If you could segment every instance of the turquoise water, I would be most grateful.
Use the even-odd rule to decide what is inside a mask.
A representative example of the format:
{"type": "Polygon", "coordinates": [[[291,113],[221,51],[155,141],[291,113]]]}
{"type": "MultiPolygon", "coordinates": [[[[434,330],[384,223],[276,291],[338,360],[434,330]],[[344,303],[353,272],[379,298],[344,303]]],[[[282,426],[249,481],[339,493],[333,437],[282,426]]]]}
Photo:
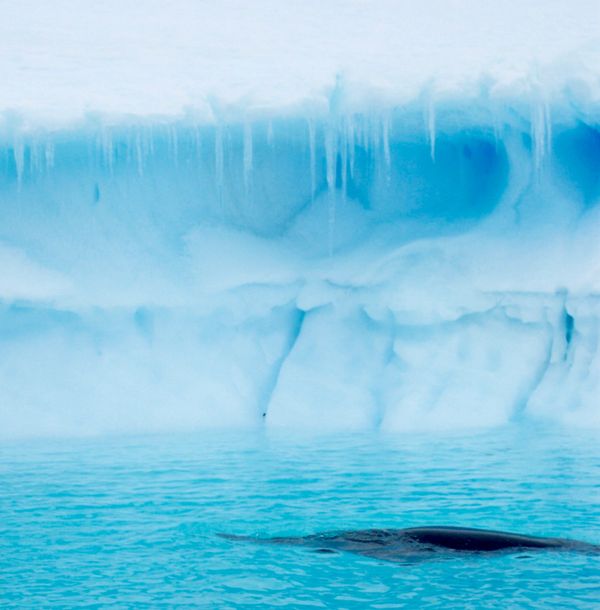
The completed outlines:
{"type": "Polygon", "coordinates": [[[291,547],[233,543],[214,536],[218,531],[262,535],[300,535],[325,530],[446,524],[513,530],[530,534],[566,536],[600,543],[600,440],[597,435],[519,428],[511,428],[477,435],[346,436],[306,438],[254,433],[221,433],[66,441],[4,442],[0,447],[0,604],[6,608],[130,607],[221,608],[600,608],[600,558],[569,553],[544,553],[448,558],[400,566],[350,554],[322,555],[291,547]]]}

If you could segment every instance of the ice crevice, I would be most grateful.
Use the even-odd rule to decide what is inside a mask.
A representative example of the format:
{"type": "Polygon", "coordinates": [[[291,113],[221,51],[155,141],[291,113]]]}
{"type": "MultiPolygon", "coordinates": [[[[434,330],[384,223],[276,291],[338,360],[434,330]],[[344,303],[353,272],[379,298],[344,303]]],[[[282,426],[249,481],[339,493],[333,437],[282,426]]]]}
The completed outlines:
{"type": "Polygon", "coordinates": [[[289,425],[319,429],[362,429],[403,430],[463,427],[484,427],[536,417],[540,393],[559,376],[570,384],[561,392],[570,399],[565,411],[549,412],[546,402],[544,416],[565,419],[566,413],[576,413],[588,423],[595,421],[595,398],[587,402],[578,381],[595,384],[593,373],[583,371],[573,380],[572,363],[564,360],[565,342],[564,295],[504,294],[504,303],[483,311],[469,313],[448,321],[413,325],[394,321],[392,311],[374,320],[360,307],[321,307],[308,314],[303,330],[279,371],[278,382],[273,392],[266,425],[278,427],[289,425]]]}
{"type": "Polygon", "coordinates": [[[270,403],[274,392],[277,387],[282,368],[293,349],[300,335],[306,314],[303,310],[297,309],[295,322],[290,330],[290,335],[287,344],[281,357],[275,364],[272,371],[271,378],[264,393],[264,398],[262,402],[263,406],[261,417],[267,418],[270,403]]]}

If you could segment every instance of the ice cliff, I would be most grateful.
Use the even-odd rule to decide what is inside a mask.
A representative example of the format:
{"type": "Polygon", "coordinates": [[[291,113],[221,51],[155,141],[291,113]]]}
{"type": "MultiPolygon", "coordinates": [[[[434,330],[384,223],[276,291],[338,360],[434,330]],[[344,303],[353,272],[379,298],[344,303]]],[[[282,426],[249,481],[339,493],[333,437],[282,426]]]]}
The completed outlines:
{"type": "Polygon", "coordinates": [[[407,3],[365,2],[289,5],[259,2],[256,31],[241,24],[247,7],[226,1],[215,15],[202,5],[179,1],[164,21],[125,2],[85,14],[60,1],[52,15],[12,8],[22,40],[2,26],[0,141],[0,436],[70,434],[224,426],[395,430],[492,426],[530,418],[580,425],[600,425],[600,88],[594,4],[582,2],[575,17],[556,3],[544,3],[543,23],[532,30],[505,17],[492,3],[458,2],[447,24],[435,11],[444,5],[430,0],[418,15],[407,3]],[[198,42],[199,19],[211,15],[241,46],[216,42],[205,22],[198,42]],[[325,31],[325,17],[336,25],[311,46],[296,39],[298,31],[325,31]],[[482,26],[474,35],[461,19],[466,12],[482,26]],[[502,36],[502,19],[515,25],[509,45],[502,36]],[[432,42],[416,44],[428,27],[432,42]],[[281,32],[272,24],[281,16],[287,25],[281,32]],[[300,45],[291,56],[279,56],[294,44],[300,45]],[[96,18],[98,31],[83,22],[96,18]]]}

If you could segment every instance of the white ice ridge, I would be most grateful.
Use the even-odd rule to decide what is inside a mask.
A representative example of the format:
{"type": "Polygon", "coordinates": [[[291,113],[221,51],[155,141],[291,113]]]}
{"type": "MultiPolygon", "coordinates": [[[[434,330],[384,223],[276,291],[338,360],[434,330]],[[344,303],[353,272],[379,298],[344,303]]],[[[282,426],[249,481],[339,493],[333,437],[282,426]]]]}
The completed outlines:
{"type": "Polygon", "coordinates": [[[5,0],[0,7],[0,114],[8,112],[20,117],[24,125],[67,125],[93,114],[114,117],[171,117],[189,113],[204,120],[222,120],[233,111],[242,120],[245,113],[298,108],[307,104],[321,108],[338,74],[358,92],[376,91],[379,99],[405,104],[424,95],[432,104],[471,94],[484,87],[492,99],[532,97],[554,99],[565,94],[590,104],[600,100],[598,68],[600,61],[600,9],[597,0],[365,0],[221,0],[214,2],[195,0],[105,0],[96,3],[89,0],[5,0]]]}

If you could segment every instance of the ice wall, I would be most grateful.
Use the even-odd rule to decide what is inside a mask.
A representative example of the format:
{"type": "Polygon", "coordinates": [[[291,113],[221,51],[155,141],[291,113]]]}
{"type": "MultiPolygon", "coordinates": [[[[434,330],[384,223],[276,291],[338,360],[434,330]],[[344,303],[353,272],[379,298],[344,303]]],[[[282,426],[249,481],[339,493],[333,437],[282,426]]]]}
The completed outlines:
{"type": "Polygon", "coordinates": [[[49,5],[27,0],[1,7],[0,40],[0,437],[150,431],[218,426],[396,430],[492,426],[534,418],[578,425],[600,425],[600,52],[597,2],[426,0],[419,3],[385,0],[197,3],[187,0],[139,3],[111,0],[95,5],[58,0],[49,5]]]}
{"type": "Polygon", "coordinates": [[[548,108],[488,107],[483,99],[478,107],[449,104],[438,106],[433,129],[429,105],[392,106],[372,111],[276,116],[209,124],[185,118],[168,123],[142,121],[113,125],[89,121],[69,130],[6,130],[0,151],[0,227],[1,295],[0,418],[3,435],[81,433],[214,426],[279,426],[394,430],[498,425],[514,419],[536,417],[589,425],[600,421],[598,354],[600,266],[600,131],[590,118],[557,108],[554,121],[548,108]]]}

